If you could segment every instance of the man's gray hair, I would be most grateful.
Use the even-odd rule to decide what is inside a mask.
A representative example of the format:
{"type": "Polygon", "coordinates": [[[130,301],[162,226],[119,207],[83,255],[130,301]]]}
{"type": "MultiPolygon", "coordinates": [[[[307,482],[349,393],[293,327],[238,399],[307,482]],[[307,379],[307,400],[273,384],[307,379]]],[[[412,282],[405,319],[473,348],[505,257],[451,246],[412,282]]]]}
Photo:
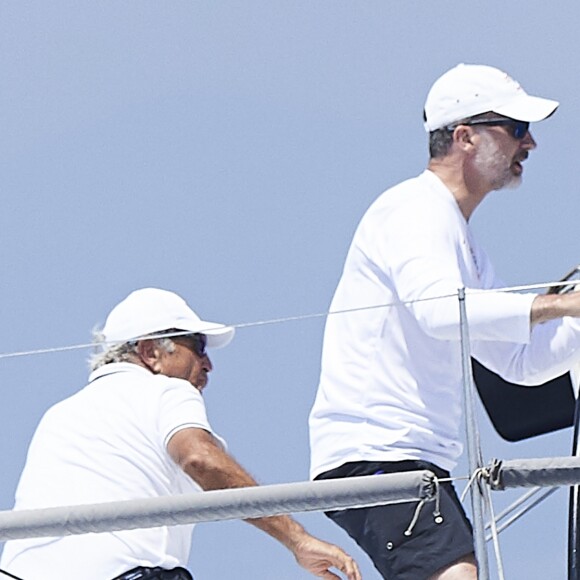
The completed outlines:
{"type": "Polygon", "coordinates": [[[449,153],[453,140],[453,129],[457,126],[473,120],[484,119],[488,118],[490,116],[498,116],[491,111],[486,112],[456,121],[449,125],[433,131],[429,133],[429,150],[430,158],[433,159],[443,157],[449,153]]]}
{"type": "MultiPolygon", "coordinates": [[[[94,350],[89,359],[89,364],[91,372],[106,364],[120,362],[135,362],[138,355],[138,348],[137,341],[132,341],[121,343],[107,344],[103,333],[99,330],[94,330],[93,335],[94,350]]],[[[173,352],[175,349],[175,344],[170,338],[164,337],[152,339],[156,345],[168,352],[173,352]]],[[[157,332],[153,335],[158,335],[168,331],[157,332]]]]}
{"type": "Polygon", "coordinates": [[[451,131],[445,127],[436,130],[429,133],[429,154],[432,159],[443,157],[449,153],[453,140],[453,131],[451,131]]]}

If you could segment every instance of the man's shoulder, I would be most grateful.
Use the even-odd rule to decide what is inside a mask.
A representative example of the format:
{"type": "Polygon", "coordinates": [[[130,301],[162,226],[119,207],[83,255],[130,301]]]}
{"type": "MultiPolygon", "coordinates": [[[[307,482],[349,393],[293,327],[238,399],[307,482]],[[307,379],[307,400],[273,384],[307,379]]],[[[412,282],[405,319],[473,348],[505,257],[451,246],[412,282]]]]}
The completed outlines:
{"type": "Polygon", "coordinates": [[[122,362],[123,363],[110,363],[101,367],[92,373],[89,378],[88,391],[94,393],[113,394],[117,393],[122,397],[124,393],[136,393],[139,397],[155,396],[161,396],[164,392],[174,390],[184,390],[197,392],[195,388],[186,380],[161,374],[155,374],[145,368],[135,364],[122,362]]]}
{"type": "Polygon", "coordinates": [[[407,207],[413,211],[420,209],[435,208],[441,206],[442,196],[437,194],[437,192],[442,193],[441,188],[442,185],[434,174],[427,170],[417,176],[405,180],[387,189],[371,204],[366,213],[367,217],[378,213],[382,214],[387,213],[392,214],[397,210],[403,210],[407,207]]]}

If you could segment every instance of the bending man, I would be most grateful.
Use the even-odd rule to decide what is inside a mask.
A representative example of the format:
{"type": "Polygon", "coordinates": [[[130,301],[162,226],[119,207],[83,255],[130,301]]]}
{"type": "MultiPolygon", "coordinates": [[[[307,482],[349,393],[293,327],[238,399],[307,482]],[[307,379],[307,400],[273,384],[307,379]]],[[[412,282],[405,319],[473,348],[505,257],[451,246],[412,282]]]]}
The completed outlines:
{"type": "MultiPolygon", "coordinates": [[[[102,332],[102,340],[115,344],[93,358],[88,385],[76,394],[52,407],[43,417],[33,438],[17,491],[15,510],[157,497],[206,490],[255,486],[257,482],[227,453],[223,440],[214,433],[208,421],[202,396],[212,367],[206,347],[224,347],[234,335],[234,328],[201,320],[178,295],[164,290],[148,288],[133,292],[110,312],[102,332]],[[146,338],[151,335],[181,333],[170,338],[146,338]]],[[[188,561],[193,525],[182,525],[114,532],[10,541],[5,546],[0,567],[23,580],[135,580],[140,579],[189,580],[193,577],[184,567],[188,561]]],[[[253,524],[278,540],[291,550],[299,563],[315,575],[325,578],[339,578],[327,569],[333,566],[345,573],[349,580],[361,579],[356,564],[339,548],[312,537],[292,518],[285,516],[251,519],[253,524]]]]}

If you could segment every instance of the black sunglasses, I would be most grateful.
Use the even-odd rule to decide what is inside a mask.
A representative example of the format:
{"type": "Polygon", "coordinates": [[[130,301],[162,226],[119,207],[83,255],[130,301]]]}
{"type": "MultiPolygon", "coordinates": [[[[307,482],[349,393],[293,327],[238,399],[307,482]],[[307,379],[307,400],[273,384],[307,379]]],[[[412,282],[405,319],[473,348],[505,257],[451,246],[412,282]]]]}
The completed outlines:
{"type": "Polygon", "coordinates": [[[507,126],[511,134],[515,139],[520,140],[524,138],[528,132],[530,123],[528,122],[511,119],[499,118],[501,119],[476,119],[463,122],[453,126],[447,127],[450,131],[454,130],[457,126],[464,125],[471,126],[476,125],[499,126],[507,126]]]}
{"type": "Polygon", "coordinates": [[[191,348],[195,353],[198,357],[202,358],[208,355],[206,348],[207,346],[207,339],[205,335],[200,333],[193,333],[195,334],[190,334],[178,336],[173,337],[174,340],[181,340],[187,343],[187,346],[191,348]]]}

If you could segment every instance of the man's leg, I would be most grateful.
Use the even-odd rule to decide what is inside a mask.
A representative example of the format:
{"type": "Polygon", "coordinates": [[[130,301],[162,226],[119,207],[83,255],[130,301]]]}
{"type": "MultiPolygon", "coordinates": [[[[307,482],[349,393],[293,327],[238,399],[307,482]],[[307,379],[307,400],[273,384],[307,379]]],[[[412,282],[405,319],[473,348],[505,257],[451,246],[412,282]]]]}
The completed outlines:
{"type": "Polygon", "coordinates": [[[429,580],[477,580],[477,567],[474,555],[469,555],[455,562],[448,567],[435,573],[429,580]]]}
{"type": "MultiPolygon", "coordinates": [[[[383,578],[390,580],[476,580],[476,573],[471,526],[450,483],[440,483],[440,515],[435,513],[435,502],[429,502],[422,506],[415,522],[416,502],[328,512],[328,516],[346,531],[370,557],[383,578]]],[[[336,469],[344,477],[346,467],[349,476],[430,469],[441,478],[448,478],[449,474],[430,464],[406,461],[391,463],[359,462],[336,469]]]]}

